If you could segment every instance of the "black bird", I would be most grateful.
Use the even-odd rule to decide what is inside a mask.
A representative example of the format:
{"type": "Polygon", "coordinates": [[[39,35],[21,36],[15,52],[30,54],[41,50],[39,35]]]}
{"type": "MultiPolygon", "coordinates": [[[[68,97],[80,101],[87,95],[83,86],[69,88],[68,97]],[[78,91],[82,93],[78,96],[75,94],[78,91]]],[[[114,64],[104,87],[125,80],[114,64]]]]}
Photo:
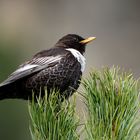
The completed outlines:
{"type": "Polygon", "coordinates": [[[5,81],[0,84],[0,100],[5,99],[11,98],[12,99],[16,98],[23,99],[27,100],[32,98],[32,93],[33,91],[37,97],[38,94],[38,97],[41,90],[42,97],[44,94],[44,87],[46,87],[48,92],[52,89],[54,88],[59,90],[60,94],[61,94],[66,98],[67,98],[72,95],[74,91],[78,89],[83,71],[84,71],[85,63],[85,59],[83,55],[85,51],[85,47],[87,43],[95,39],[95,37],[92,37],[85,39],[78,35],[74,34],[68,34],[60,39],[55,45],[52,49],[44,50],[34,55],[32,59],[19,66],[17,70],[12,73],[5,81]]]}

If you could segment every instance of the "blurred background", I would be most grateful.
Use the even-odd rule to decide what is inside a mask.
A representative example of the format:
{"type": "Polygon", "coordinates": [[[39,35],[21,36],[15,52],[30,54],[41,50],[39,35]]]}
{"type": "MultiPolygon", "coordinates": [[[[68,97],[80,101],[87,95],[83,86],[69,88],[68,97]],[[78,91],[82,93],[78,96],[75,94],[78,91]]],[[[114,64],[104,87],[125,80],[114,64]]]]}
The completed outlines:
{"type": "MultiPolygon", "coordinates": [[[[87,76],[92,67],[99,69],[105,66],[119,66],[127,71],[132,71],[135,77],[140,77],[140,61],[139,63],[140,55],[140,1],[138,0],[93,0],[23,0],[0,0],[0,81],[6,79],[9,74],[16,69],[19,64],[31,58],[32,55],[41,50],[50,48],[63,36],[69,33],[75,33],[84,37],[97,36],[97,40],[87,46],[86,55],[86,60],[87,64],[84,76],[87,76]]],[[[10,100],[0,101],[0,140],[31,140],[29,129],[28,101],[10,100]]]]}

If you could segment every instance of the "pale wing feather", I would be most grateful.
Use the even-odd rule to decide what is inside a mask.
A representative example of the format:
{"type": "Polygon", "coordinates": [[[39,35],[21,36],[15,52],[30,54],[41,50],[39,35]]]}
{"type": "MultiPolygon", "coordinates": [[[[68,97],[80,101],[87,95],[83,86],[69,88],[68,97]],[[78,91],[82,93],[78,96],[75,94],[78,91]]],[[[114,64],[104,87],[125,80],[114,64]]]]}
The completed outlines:
{"type": "Polygon", "coordinates": [[[49,67],[49,66],[57,64],[58,62],[64,57],[59,55],[58,56],[50,57],[46,57],[34,58],[33,60],[29,61],[24,64],[23,64],[15,71],[2,83],[1,82],[0,86],[3,86],[11,83],[16,81],[17,80],[21,79],[35,73],[40,71],[45,68],[49,67]]]}

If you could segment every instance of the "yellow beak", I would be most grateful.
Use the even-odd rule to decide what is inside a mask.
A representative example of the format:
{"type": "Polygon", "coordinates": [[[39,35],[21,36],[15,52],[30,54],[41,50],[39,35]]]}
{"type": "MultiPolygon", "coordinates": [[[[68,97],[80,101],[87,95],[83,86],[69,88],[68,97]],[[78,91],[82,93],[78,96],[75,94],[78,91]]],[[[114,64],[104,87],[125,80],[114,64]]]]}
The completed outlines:
{"type": "Polygon", "coordinates": [[[90,37],[81,41],[80,42],[80,43],[85,44],[86,44],[96,39],[96,37],[90,37]]]}

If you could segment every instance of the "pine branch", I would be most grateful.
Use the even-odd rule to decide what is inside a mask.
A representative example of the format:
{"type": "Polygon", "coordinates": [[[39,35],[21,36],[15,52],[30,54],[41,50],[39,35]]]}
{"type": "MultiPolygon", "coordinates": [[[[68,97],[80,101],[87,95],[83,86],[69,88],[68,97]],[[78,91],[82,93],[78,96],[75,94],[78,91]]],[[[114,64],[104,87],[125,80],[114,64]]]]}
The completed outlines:
{"type": "Polygon", "coordinates": [[[139,107],[140,109],[138,81],[134,80],[132,74],[128,74],[123,72],[121,73],[118,68],[107,69],[107,68],[101,72],[95,71],[91,73],[89,78],[84,80],[83,84],[84,88],[84,95],[86,95],[86,102],[85,102],[88,109],[88,120],[85,127],[87,135],[87,140],[132,140],[136,139],[138,140],[140,139],[140,135],[139,130],[140,126],[139,107]]]}
{"type": "Polygon", "coordinates": [[[59,93],[53,92],[51,93],[49,97],[48,98],[47,91],[44,98],[38,98],[37,103],[34,102],[34,100],[32,100],[32,103],[29,103],[29,111],[31,119],[30,127],[32,139],[35,140],[78,140],[79,138],[78,134],[76,132],[76,128],[77,130],[79,120],[76,118],[75,113],[75,100],[71,105],[69,101],[64,101],[62,105],[59,97],[59,93]]]}
{"type": "MultiPolygon", "coordinates": [[[[138,81],[134,79],[132,74],[128,74],[124,72],[122,72],[117,68],[108,69],[106,68],[101,71],[93,71],[87,79],[83,80],[82,84],[84,88],[82,92],[87,108],[88,113],[87,120],[85,124],[86,139],[89,140],[140,140],[140,131],[139,133],[140,125],[139,109],[140,107],[139,96],[139,92],[138,81]]],[[[76,130],[79,125],[79,120],[75,114],[75,100],[72,102],[64,101],[62,105],[59,97],[59,93],[52,92],[52,93],[48,98],[47,91],[44,98],[38,98],[36,104],[33,99],[29,106],[29,111],[31,119],[30,127],[31,131],[32,139],[35,140],[79,140],[80,137],[76,130]]]]}

